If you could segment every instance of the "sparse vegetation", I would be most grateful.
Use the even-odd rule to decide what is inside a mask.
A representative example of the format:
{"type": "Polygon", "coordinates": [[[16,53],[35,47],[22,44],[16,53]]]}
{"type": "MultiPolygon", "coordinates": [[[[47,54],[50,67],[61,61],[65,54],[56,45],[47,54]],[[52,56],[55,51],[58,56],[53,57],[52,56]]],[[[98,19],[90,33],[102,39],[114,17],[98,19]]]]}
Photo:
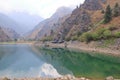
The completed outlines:
{"type": "Polygon", "coordinates": [[[73,41],[78,40],[78,36],[76,35],[74,36],[72,36],[71,40],[73,41]]]}
{"type": "Polygon", "coordinates": [[[103,37],[106,39],[110,37],[112,37],[112,32],[109,30],[105,30],[103,33],[103,37]]]}
{"type": "Polygon", "coordinates": [[[86,42],[90,42],[92,40],[92,36],[90,32],[85,32],[87,33],[83,33],[80,37],[79,40],[83,42],[85,41],[86,42]]]}
{"type": "Polygon", "coordinates": [[[93,40],[95,41],[104,39],[105,40],[112,38],[120,38],[120,32],[114,32],[116,33],[112,34],[112,29],[110,28],[102,28],[100,29],[99,29],[94,32],[87,32],[82,34],[79,38],[80,41],[85,42],[89,42],[93,40]]]}
{"type": "Polygon", "coordinates": [[[43,40],[40,41],[52,41],[53,39],[53,37],[51,36],[47,36],[41,39],[43,40]]]}
{"type": "Polygon", "coordinates": [[[114,37],[119,38],[120,38],[120,32],[115,32],[114,35],[114,37]]]}

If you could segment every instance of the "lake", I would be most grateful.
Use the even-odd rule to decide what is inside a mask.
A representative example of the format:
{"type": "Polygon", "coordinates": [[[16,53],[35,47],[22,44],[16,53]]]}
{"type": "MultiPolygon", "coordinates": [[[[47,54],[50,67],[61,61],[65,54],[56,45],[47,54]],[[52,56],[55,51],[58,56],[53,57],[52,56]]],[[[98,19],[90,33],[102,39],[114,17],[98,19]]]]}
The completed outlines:
{"type": "Polygon", "coordinates": [[[6,76],[11,78],[30,77],[59,77],[63,75],[70,74],[78,77],[82,76],[87,77],[93,79],[100,79],[104,78],[108,76],[113,76],[116,78],[120,78],[120,57],[108,56],[102,54],[94,53],[89,53],[81,51],[76,51],[67,49],[57,48],[49,48],[51,49],[45,48],[41,48],[28,45],[23,45],[18,44],[20,45],[0,45],[0,77],[4,77],[6,76]]]}

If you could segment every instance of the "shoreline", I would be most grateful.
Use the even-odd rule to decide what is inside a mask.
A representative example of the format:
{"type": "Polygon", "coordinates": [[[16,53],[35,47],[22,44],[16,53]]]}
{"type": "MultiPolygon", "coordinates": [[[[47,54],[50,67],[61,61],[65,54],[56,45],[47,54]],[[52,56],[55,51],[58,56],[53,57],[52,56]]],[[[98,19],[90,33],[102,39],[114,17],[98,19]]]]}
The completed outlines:
{"type": "Polygon", "coordinates": [[[34,42],[30,42],[26,41],[27,42],[0,42],[0,45],[6,45],[19,44],[26,44],[31,45],[35,43],[35,40],[34,42]]]}
{"type": "MultiPolygon", "coordinates": [[[[79,51],[80,50],[88,52],[93,52],[109,55],[116,56],[120,57],[120,49],[117,49],[119,50],[112,48],[114,47],[110,48],[106,48],[108,47],[102,48],[98,46],[100,45],[95,46],[95,44],[93,43],[87,44],[82,42],[78,42],[74,41],[76,42],[67,42],[67,48],[70,49],[78,50],[79,51]]],[[[25,41],[21,41],[23,42],[1,42],[0,45],[6,45],[19,44],[17,45],[22,44],[23,44],[35,46],[44,47],[46,45],[48,45],[48,47],[55,48],[65,48],[65,43],[55,43],[47,42],[45,45],[43,42],[37,41],[31,41],[33,42],[29,41],[31,42],[25,41]]]]}
{"type": "Polygon", "coordinates": [[[31,77],[18,78],[7,78],[9,77],[0,78],[0,80],[92,80],[84,77],[77,78],[71,75],[65,75],[60,77],[54,78],[50,77],[52,78],[46,77],[33,77],[29,78],[31,77]]]}
{"type": "MultiPolygon", "coordinates": [[[[115,56],[120,57],[120,50],[113,49],[107,48],[101,48],[97,46],[98,47],[94,46],[93,47],[93,43],[89,44],[84,43],[80,42],[76,42],[70,43],[72,42],[67,42],[67,48],[70,49],[78,50],[79,51],[80,50],[90,52],[94,52],[103,54],[115,56]]],[[[58,42],[57,44],[55,43],[48,42],[46,43],[49,47],[54,48],[65,48],[65,44],[63,43],[59,44],[58,42]]],[[[46,45],[40,42],[38,42],[33,45],[37,46],[42,47],[46,45]]]]}

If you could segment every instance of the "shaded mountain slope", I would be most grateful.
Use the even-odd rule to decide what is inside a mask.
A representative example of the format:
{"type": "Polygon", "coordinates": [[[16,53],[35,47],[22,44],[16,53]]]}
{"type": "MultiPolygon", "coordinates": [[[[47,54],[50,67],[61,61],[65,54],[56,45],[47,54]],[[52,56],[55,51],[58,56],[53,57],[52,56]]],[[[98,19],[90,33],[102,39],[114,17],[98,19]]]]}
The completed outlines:
{"type": "Polygon", "coordinates": [[[40,39],[46,35],[51,35],[49,34],[51,30],[57,31],[55,30],[60,27],[62,22],[64,22],[64,21],[68,16],[66,15],[68,15],[73,11],[69,8],[65,7],[62,7],[56,10],[58,11],[54,12],[56,13],[54,14],[49,18],[39,23],[30,33],[27,38],[30,39],[40,39]]]}

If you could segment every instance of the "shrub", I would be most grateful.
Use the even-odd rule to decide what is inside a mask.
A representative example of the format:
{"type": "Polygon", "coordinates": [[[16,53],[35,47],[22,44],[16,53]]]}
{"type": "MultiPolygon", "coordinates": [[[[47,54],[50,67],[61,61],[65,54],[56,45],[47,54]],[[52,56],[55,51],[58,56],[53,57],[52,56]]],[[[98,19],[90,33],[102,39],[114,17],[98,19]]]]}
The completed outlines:
{"type": "Polygon", "coordinates": [[[108,29],[112,31],[118,29],[113,25],[108,28],[108,29]]]}
{"type": "Polygon", "coordinates": [[[97,35],[98,39],[104,38],[104,35],[103,34],[106,29],[105,28],[101,28],[97,30],[96,33],[98,36],[97,35]]]}
{"type": "Polygon", "coordinates": [[[73,41],[78,40],[78,36],[76,36],[78,35],[74,36],[71,38],[73,41]]]}
{"type": "Polygon", "coordinates": [[[92,35],[92,39],[96,41],[97,39],[98,41],[99,37],[98,33],[94,32],[92,35]]]}
{"type": "Polygon", "coordinates": [[[66,37],[65,40],[66,41],[70,41],[72,39],[70,37],[66,37]]]}
{"type": "Polygon", "coordinates": [[[115,38],[120,38],[120,32],[115,32],[114,35],[115,38]]]}
{"type": "Polygon", "coordinates": [[[54,39],[50,36],[45,36],[47,37],[42,38],[42,41],[52,41],[54,39]]]}
{"type": "Polygon", "coordinates": [[[105,30],[103,33],[103,37],[106,39],[107,38],[112,37],[112,32],[109,30],[105,30]]]}
{"type": "Polygon", "coordinates": [[[92,36],[90,32],[85,32],[87,33],[83,33],[80,38],[80,41],[85,42],[90,42],[92,40],[92,36]]]}

